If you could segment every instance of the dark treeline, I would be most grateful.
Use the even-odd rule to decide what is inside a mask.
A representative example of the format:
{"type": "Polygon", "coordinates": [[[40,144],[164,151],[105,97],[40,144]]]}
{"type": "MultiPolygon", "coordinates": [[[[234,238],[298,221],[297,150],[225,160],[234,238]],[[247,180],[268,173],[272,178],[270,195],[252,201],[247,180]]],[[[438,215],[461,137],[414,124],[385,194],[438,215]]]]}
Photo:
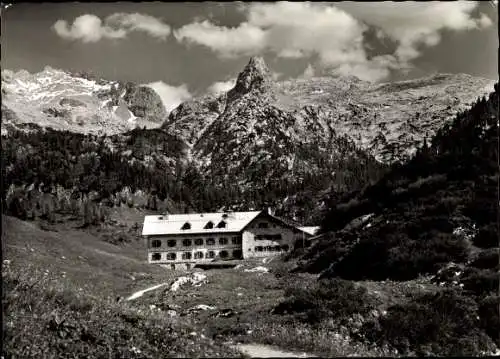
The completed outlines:
{"type": "Polygon", "coordinates": [[[54,187],[59,186],[71,192],[72,197],[83,198],[93,192],[92,202],[110,206],[114,205],[111,198],[127,188],[132,194],[140,190],[146,198],[147,208],[159,211],[158,203],[164,201],[179,205],[173,210],[192,211],[214,211],[223,208],[236,210],[259,209],[269,206],[277,208],[279,215],[296,216],[304,222],[315,208],[319,193],[329,188],[342,193],[350,189],[359,188],[379,177],[383,167],[372,158],[361,151],[353,152],[352,143],[340,140],[338,146],[344,146],[344,154],[332,159],[314,148],[303,146],[298,149],[298,156],[312,161],[316,170],[305,169],[288,173],[262,181],[274,164],[263,161],[256,167],[246,169],[249,186],[242,186],[233,178],[224,179],[216,173],[201,173],[194,164],[187,161],[186,146],[180,139],[160,129],[136,129],[122,135],[106,136],[87,135],[48,129],[42,130],[33,125],[29,132],[12,129],[2,142],[4,180],[2,197],[4,201],[3,210],[12,215],[24,217],[22,207],[28,210],[36,204],[26,198],[27,191],[22,189],[31,186],[44,193],[54,193],[54,187]],[[286,208],[282,205],[283,199],[294,196],[286,208]],[[13,184],[17,194],[6,194],[13,184]],[[18,205],[21,198],[25,205],[18,205]]]}

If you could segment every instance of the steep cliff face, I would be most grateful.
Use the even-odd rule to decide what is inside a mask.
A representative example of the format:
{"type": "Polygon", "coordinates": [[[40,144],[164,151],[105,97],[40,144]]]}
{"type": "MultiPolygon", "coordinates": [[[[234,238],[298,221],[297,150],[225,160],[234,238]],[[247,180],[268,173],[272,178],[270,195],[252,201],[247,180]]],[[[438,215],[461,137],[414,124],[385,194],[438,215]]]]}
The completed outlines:
{"type": "Polygon", "coordinates": [[[182,137],[189,145],[193,145],[202,137],[205,130],[211,123],[221,115],[225,107],[226,101],[226,93],[218,97],[212,95],[208,95],[201,98],[186,101],[170,112],[169,117],[162,127],[173,133],[182,137]]]}
{"type": "Polygon", "coordinates": [[[123,98],[129,109],[136,117],[140,117],[146,120],[161,123],[163,123],[166,118],[167,113],[160,97],[153,89],[145,86],[138,86],[130,82],[125,85],[125,93],[123,98]]]}

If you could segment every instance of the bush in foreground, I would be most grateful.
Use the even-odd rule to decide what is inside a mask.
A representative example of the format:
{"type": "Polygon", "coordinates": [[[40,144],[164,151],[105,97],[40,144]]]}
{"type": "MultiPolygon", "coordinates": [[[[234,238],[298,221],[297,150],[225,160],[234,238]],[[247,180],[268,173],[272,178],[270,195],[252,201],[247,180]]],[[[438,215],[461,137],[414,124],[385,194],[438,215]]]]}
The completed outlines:
{"type": "Polygon", "coordinates": [[[366,338],[379,344],[386,343],[396,348],[401,352],[406,353],[412,351],[420,355],[458,356],[477,355],[484,351],[494,350],[495,346],[491,339],[481,327],[477,305],[472,298],[462,296],[457,292],[451,290],[432,294],[425,294],[407,303],[393,306],[389,308],[386,315],[380,318],[376,326],[373,322],[364,326],[363,330],[366,338]]]}
{"type": "Polygon", "coordinates": [[[375,308],[365,288],[356,286],[352,282],[340,279],[322,279],[308,288],[289,287],[285,292],[286,299],[282,302],[274,309],[274,313],[279,314],[294,314],[300,320],[312,323],[318,323],[326,319],[344,319],[356,313],[364,314],[375,308]]]}

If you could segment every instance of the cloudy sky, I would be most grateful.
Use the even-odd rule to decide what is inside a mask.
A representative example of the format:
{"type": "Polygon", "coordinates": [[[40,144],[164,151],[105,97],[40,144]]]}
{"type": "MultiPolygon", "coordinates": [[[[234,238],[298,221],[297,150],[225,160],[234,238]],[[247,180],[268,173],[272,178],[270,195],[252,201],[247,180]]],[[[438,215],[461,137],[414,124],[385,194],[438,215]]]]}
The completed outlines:
{"type": "Polygon", "coordinates": [[[351,2],[317,3],[278,2],[274,3],[159,3],[29,3],[13,5],[2,12],[2,69],[41,71],[46,65],[67,70],[89,71],[105,78],[149,84],[158,91],[169,108],[186,99],[205,92],[227,90],[251,56],[262,55],[277,79],[330,75],[353,75],[368,81],[389,81],[419,77],[438,72],[465,73],[493,79],[498,78],[498,9],[493,1],[476,2],[470,1],[436,2],[395,2],[361,3],[351,2]]]}

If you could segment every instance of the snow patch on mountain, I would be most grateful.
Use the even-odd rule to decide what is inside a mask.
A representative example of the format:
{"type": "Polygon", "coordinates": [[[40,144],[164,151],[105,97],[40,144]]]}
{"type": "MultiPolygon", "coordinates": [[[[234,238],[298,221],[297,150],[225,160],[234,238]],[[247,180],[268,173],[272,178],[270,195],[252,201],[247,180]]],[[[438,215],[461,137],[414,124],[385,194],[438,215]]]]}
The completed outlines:
{"type": "MultiPolygon", "coordinates": [[[[14,126],[21,123],[35,123],[43,127],[51,127],[57,130],[66,130],[77,132],[99,134],[111,134],[123,132],[135,127],[137,116],[132,113],[135,103],[126,103],[123,99],[128,89],[123,89],[119,95],[115,94],[115,90],[119,87],[123,87],[120,82],[86,78],[81,74],[75,74],[46,66],[43,71],[32,74],[25,70],[15,72],[7,69],[2,70],[2,109],[10,109],[17,116],[11,116],[2,126],[9,124],[14,126]]],[[[141,120],[151,121],[150,117],[141,120]]],[[[149,105],[145,103],[143,107],[149,105]]]]}

